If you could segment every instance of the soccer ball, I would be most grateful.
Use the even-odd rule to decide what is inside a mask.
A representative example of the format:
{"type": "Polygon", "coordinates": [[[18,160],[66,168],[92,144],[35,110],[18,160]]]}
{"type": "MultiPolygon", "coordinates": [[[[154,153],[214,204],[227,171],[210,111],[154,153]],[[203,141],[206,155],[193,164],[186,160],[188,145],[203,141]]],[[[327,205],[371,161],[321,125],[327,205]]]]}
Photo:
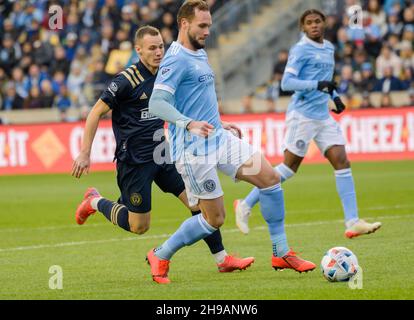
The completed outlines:
{"type": "Polygon", "coordinates": [[[329,249],[323,257],[321,263],[321,267],[323,275],[328,281],[333,282],[341,282],[348,281],[357,273],[358,269],[358,261],[356,255],[350,250],[344,247],[334,247],[329,249]]]}

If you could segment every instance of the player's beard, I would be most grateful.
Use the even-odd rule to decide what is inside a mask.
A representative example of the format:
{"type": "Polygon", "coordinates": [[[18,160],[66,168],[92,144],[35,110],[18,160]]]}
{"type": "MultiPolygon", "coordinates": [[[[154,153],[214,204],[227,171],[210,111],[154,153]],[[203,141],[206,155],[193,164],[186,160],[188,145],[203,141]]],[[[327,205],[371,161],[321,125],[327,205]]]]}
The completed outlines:
{"type": "Polygon", "coordinates": [[[206,46],[205,45],[200,43],[200,42],[197,41],[195,37],[191,36],[190,32],[188,31],[187,35],[189,40],[191,44],[196,50],[202,49],[206,46]]]}

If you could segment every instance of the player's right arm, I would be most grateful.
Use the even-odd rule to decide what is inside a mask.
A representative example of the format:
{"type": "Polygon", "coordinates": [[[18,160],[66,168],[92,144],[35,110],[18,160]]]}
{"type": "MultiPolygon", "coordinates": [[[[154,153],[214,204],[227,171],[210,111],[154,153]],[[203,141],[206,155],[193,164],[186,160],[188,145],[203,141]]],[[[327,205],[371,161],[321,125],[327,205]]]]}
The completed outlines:
{"type": "Polygon", "coordinates": [[[302,69],[306,63],[306,55],[301,46],[296,45],[290,51],[288,60],[282,80],[281,87],[283,91],[309,91],[318,90],[331,95],[336,88],[335,82],[330,81],[304,80],[298,77],[302,69]]]}
{"type": "Polygon", "coordinates": [[[99,99],[90,112],[87,118],[84,130],[81,149],[80,153],[73,163],[72,172],[72,176],[79,178],[85,173],[86,175],[89,171],[90,165],[90,156],[92,145],[101,117],[105,115],[110,109],[109,107],[103,100],[99,99]]]}
{"type": "Polygon", "coordinates": [[[127,96],[131,88],[131,86],[126,78],[121,75],[117,75],[113,80],[107,89],[103,93],[88,115],[85,126],[80,154],[78,156],[75,160],[72,167],[72,176],[79,178],[84,174],[89,173],[90,163],[90,155],[94,138],[101,118],[104,115],[112,109],[117,108],[121,105],[122,100],[127,96]]]}

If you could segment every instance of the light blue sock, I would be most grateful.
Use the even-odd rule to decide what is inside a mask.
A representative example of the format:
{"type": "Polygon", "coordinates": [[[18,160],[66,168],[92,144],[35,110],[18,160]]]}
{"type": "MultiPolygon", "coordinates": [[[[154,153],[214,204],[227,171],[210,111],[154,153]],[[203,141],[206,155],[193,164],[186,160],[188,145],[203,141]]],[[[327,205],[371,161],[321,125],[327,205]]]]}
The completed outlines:
{"type": "Polygon", "coordinates": [[[335,170],[336,183],[337,191],[341,200],[343,208],[345,220],[345,224],[358,220],[358,211],[354,183],[351,169],[335,170]]]}
{"type": "Polygon", "coordinates": [[[280,257],[284,256],[289,250],[287,239],[285,232],[284,225],[284,218],[285,214],[283,190],[282,189],[280,183],[272,187],[264,189],[260,189],[259,197],[260,197],[261,212],[264,218],[268,225],[269,232],[273,247],[273,254],[280,257]]]}
{"type": "MultiPolygon", "coordinates": [[[[274,169],[279,173],[281,180],[282,183],[292,177],[292,176],[296,173],[283,163],[282,163],[277,166],[274,169]]],[[[250,192],[244,200],[245,204],[250,208],[252,208],[256,205],[259,200],[259,195],[260,191],[257,187],[250,192]]]]}
{"type": "Polygon", "coordinates": [[[165,260],[170,260],[173,255],[180,249],[185,246],[189,246],[201,239],[203,239],[211,234],[217,230],[217,229],[211,226],[204,218],[202,214],[198,214],[189,218],[184,221],[176,232],[167,240],[159,247],[155,249],[155,255],[159,258],[165,260]]]}

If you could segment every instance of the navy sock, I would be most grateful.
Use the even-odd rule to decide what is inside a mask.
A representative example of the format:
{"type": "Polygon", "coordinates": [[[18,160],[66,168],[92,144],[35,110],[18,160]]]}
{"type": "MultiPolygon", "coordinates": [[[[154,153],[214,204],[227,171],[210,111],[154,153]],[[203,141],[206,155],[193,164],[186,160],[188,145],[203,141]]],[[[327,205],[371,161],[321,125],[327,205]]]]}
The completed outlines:
{"type": "Polygon", "coordinates": [[[111,222],[115,225],[117,225],[127,231],[130,231],[129,219],[129,214],[128,210],[125,206],[115,202],[103,198],[98,201],[97,206],[99,211],[111,222]]]}
{"type": "MultiPolygon", "coordinates": [[[[208,246],[212,254],[214,254],[220,252],[224,250],[224,246],[222,242],[222,238],[221,234],[220,229],[215,230],[211,235],[207,236],[204,240],[208,246]]],[[[201,214],[201,210],[193,212],[192,213],[193,216],[200,214],[201,214]]]]}

